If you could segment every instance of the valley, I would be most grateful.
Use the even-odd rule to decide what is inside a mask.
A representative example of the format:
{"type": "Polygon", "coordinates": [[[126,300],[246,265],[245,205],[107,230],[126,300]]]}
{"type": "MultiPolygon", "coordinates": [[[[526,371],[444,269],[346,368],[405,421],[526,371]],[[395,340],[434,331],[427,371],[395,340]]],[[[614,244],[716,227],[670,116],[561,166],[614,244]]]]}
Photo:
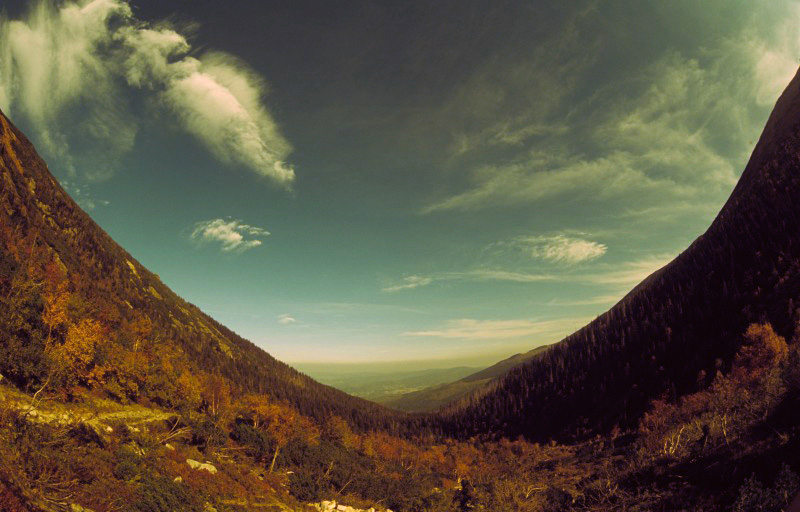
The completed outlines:
{"type": "MultiPolygon", "coordinates": [[[[502,53],[473,48],[490,66],[475,76],[456,47],[507,35],[464,27],[507,27],[510,39],[501,47],[525,53],[529,28],[503,9],[461,9],[451,25],[438,25],[440,16],[406,7],[373,5],[352,25],[338,11],[316,15],[314,24],[258,27],[258,35],[293,41],[276,53],[245,40],[254,60],[297,49],[299,39],[335,34],[304,54],[301,77],[267,103],[269,87],[243,60],[208,50],[178,30],[194,33],[196,25],[169,17],[161,24],[139,20],[140,13],[164,7],[131,5],[123,0],[41,3],[29,15],[0,15],[0,512],[783,512],[800,510],[800,70],[783,90],[757,141],[739,148],[748,137],[743,122],[783,82],[770,74],[734,109],[704,73],[723,72],[698,58],[685,61],[675,52],[666,71],[628,75],[620,82],[570,84],[578,70],[532,79],[528,56],[511,66],[502,53]],[[384,55],[393,48],[362,43],[378,36],[360,32],[382,21],[401,39],[410,28],[438,22],[426,44],[402,46],[401,57],[386,66],[384,55]],[[677,220],[716,187],[731,195],[699,235],[677,220]],[[530,91],[547,98],[535,116],[515,103],[499,124],[480,128],[477,116],[530,91]],[[143,186],[119,209],[86,191],[143,186]],[[114,161],[133,154],[126,163],[154,181],[132,175],[103,189],[115,172],[114,161]],[[718,155],[752,150],[740,176],[718,155]],[[331,76],[363,77],[360,86],[331,94],[331,76]],[[639,109],[618,98],[649,84],[639,109]],[[19,115],[36,132],[37,148],[12,119],[19,115]],[[28,58],[44,47],[56,57],[32,65],[28,58]],[[291,138],[313,148],[293,161],[291,138]],[[701,98],[706,113],[687,112],[684,103],[701,98]],[[38,150],[65,167],[58,179],[38,150]],[[129,114],[134,105],[155,114],[146,122],[129,114]],[[163,183],[152,179],[166,161],[172,173],[163,183]],[[59,72],[42,88],[43,69],[52,64],[59,72]],[[143,251],[142,261],[115,239],[125,239],[143,251]],[[90,147],[90,160],[68,156],[74,148],[90,147]],[[77,116],[69,131],[58,129],[66,114],[77,116]],[[322,62],[342,44],[347,57],[322,62]],[[442,34],[458,34],[460,43],[440,44],[442,34]],[[581,208],[596,200],[603,215],[581,208]],[[293,126],[289,110],[308,116],[293,126]],[[413,93],[400,94],[407,73],[413,93]]],[[[573,46],[599,6],[572,13],[546,56],[573,46]]],[[[570,57],[536,60],[544,69],[551,59],[583,66],[609,65],[579,44],[570,57]]],[[[232,24],[224,38],[246,35],[239,11],[204,15],[232,24]]],[[[272,6],[258,23],[289,19],[294,5],[272,6]]],[[[633,53],[629,40],[602,55],[610,62],[633,53]]],[[[773,51],[754,68],[785,64],[773,51]]],[[[738,39],[713,37],[738,50],[738,39]]]]}

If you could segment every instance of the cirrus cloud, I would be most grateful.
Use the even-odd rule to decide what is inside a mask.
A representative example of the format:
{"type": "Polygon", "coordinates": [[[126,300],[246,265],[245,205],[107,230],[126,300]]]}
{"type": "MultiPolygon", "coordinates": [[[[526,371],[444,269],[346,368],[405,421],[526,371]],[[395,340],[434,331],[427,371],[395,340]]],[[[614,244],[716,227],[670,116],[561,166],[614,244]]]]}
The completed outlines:
{"type": "Polygon", "coordinates": [[[448,321],[445,326],[437,329],[404,332],[405,336],[431,337],[448,339],[479,340],[510,339],[538,335],[548,339],[553,339],[564,336],[577,329],[586,322],[589,318],[564,318],[541,320],[518,319],[514,320],[482,320],[463,318],[448,321]]]}

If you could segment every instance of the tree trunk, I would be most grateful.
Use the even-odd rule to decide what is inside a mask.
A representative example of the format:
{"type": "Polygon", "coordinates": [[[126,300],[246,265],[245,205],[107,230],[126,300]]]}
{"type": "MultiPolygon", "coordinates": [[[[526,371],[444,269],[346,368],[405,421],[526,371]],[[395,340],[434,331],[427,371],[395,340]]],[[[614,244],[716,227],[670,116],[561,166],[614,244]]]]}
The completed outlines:
{"type": "Polygon", "coordinates": [[[275,463],[280,449],[280,445],[276,445],[276,447],[269,469],[269,473],[272,473],[274,468],[275,463]]]}

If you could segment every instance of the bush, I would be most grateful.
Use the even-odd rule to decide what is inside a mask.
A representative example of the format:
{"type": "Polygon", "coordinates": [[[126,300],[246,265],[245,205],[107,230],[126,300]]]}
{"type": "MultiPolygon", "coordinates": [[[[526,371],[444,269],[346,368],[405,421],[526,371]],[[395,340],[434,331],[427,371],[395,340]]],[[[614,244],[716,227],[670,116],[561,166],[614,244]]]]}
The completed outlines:
{"type": "Polygon", "coordinates": [[[115,452],[115,457],[117,461],[116,465],[114,466],[113,473],[117,479],[125,481],[130,481],[139,476],[141,472],[140,461],[138,457],[129,448],[121,448],[115,452]]]}
{"type": "Polygon", "coordinates": [[[545,512],[561,512],[569,509],[573,502],[572,497],[569,493],[559,488],[550,486],[545,493],[545,502],[542,510],[545,512]]]}
{"type": "Polygon", "coordinates": [[[204,500],[187,492],[182,486],[165,477],[147,475],[143,477],[139,490],[137,501],[128,508],[129,512],[204,512],[204,500]]]}
{"type": "Polygon", "coordinates": [[[297,472],[290,475],[289,481],[290,485],[290,492],[299,500],[305,502],[315,502],[321,500],[321,488],[317,480],[307,473],[301,472],[297,472]]]}
{"type": "Polygon", "coordinates": [[[231,438],[246,449],[246,453],[257,461],[262,461],[272,454],[272,449],[270,441],[264,433],[256,429],[248,423],[240,422],[236,422],[231,433],[231,438]]]}
{"type": "Polygon", "coordinates": [[[799,484],[797,475],[785,463],[778,474],[772,487],[767,488],[753,475],[745,481],[739,490],[739,496],[733,508],[734,512],[783,512],[797,492],[799,484]]]}

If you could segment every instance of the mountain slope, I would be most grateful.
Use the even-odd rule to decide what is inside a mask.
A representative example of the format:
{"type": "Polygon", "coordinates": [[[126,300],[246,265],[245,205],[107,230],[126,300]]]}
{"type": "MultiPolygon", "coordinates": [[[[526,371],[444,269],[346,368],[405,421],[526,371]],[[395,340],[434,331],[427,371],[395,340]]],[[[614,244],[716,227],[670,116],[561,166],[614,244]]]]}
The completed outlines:
{"type": "Polygon", "coordinates": [[[749,323],[769,321],[781,335],[791,339],[800,304],[800,111],[800,78],[796,76],[778,101],[737,186],[709,229],[671,263],[654,273],[605,314],[556,345],[541,358],[513,369],[488,396],[451,406],[445,414],[443,429],[454,434],[469,435],[490,431],[536,439],[582,437],[615,426],[634,426],[652,399],[666,394],[672,397],[688,394],[707,384],[719,370],[726,370],[749,323]]]}
{"type": "Polygon", "coordinates": [[[508,373],[513,368],[543,354],[549,346],[542,346],[521,354],[516,354],[489,367],[452,382],[428,387],[420,390],[407,393],[388,401],[382,402],[386,405],[400,410],[412,412],[419,411],[432,411],[450,403],[478,393],[486,393],[490,385],[508,373]]]}
{"type": "Polygon", "coordinates": [[[169,402],[179,386],[188,395],[198,384],[192,380],[197,374],[222,375],[244,392],[265,393],[295,405],[300,412],[320,419],[334,413],[363,428],[385,427],[393,413],[377,405],[323,385],[280,362],[220,324],[179,297],[110,238],[62,189],[23,134],[0,112],[0,292],[5,301],[0,306],[0,351],[8,357],[0,366],[0,372],[23,387],[37,386],[51,378],[59,364],[71,370],[59,376],[71,385],[102,388],[119,397],[169,402]]]}

